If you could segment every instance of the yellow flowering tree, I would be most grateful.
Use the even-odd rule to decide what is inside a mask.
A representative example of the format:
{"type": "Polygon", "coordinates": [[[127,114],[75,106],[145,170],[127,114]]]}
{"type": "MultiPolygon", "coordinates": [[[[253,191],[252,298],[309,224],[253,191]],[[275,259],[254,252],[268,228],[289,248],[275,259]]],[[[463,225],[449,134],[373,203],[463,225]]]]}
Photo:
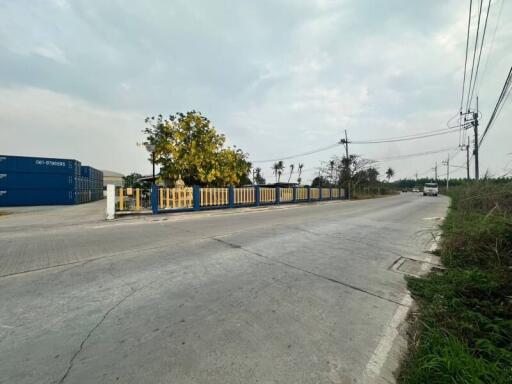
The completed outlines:
{"type": "Polygon", "coordinates": [[[166,179],[175,181],[180,175],[187,185],[217,186],[238,185],[241,180],[246,180],[251,167],[247,159],[247,154],[240,149],[225,147],[225,136],[217,133],[210,120],[195,111],[185,113],[178,113],[165,118],[161,115],[145,119],[146,127],[143,132],[146,136],[146,143],[155,145],[155,162],[160,165],[160,176],[166,179]]]}

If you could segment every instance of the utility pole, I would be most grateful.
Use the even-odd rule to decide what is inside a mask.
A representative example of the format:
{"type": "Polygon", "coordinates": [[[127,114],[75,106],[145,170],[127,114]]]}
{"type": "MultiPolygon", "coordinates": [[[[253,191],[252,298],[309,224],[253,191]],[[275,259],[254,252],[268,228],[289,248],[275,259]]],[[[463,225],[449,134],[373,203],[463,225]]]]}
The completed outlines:
{"type": "Polygon", "coordinates": [[[438,172],[437,174],[438,166],[437,162],[436,160],[436,164],[434,168],[435,172],[435,180],[437,183],[438,177],[438,172]]]}
{"type": "Polygon", "coordinates": [[[470,139],[468,135],[468,142],[466,146],[466,150],[467,164],[466,166],[467,170],[467,179],[469,182],[470,178],[470,160],[469,153],[470,143],[470,139]]]}
{"type": "Polygon", "coordinates": [[[348,139],[347,132],[345,129],[345,138],[340,140],[340,143],[345,145],[346,162],[347,166],[348,177],[349,179],[347,183],[347,189],[348,189],[347,193],[348,199],[351,199],[351,176],[350,163],[348,147],[349,142],[348,139]]]}
{"type": "Polygon", "coordinates": [[[444,163],[447,167],[447,171],[446,188],[448,191],[449,187],[449,167],[450,158],[449,153],[446,161],[443,161],[443,165],[444,163]]]}
{"type": "Polygon", "coordinates": [[[474,152],[473,152],[475,159],[475,180],[479,181],[479,154],[478,133],[478,124],[479,126],[478,119],[478,97],[477,95],[476,102],[477,100],[476,105],[477,106],[476,110],[473,114],[474,137],[474,152]]]}

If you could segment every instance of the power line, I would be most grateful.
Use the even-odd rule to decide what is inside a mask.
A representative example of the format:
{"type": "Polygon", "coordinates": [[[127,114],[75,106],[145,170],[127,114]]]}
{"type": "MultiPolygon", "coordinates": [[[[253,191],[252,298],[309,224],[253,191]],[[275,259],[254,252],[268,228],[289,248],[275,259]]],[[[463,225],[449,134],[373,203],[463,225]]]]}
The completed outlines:
{"type": "MultiPolygon", "coordinates": [[[[383,161],[398,159],[401,159],[414,157],[418,157],[433,154],[445,152],[454,149],[453,147],[448,147],[450,148],[444,148],[439,150],[435,150],[416,153],[386,157],[376,160],[380,162],[383,161]]],[[[458,151],[458,147],[456,148],[458,151]]]]}
{"type": "Polygon", "coordinates": [[[407,136],[390,138],[382,139],[369,140],[353,141],[350,143],[355,144],[375,144],[395,142],[413,140],[431,137],[456,132],[458,131],[459,127],[453,127],[451,128],[447,128],[434,131],[407,136]]]}
{"type": "MultiPolygon", "coordinates": [[[[374,144],[395,142],[413,140],[431,137],[451,133],[456,131],[459,127],[453,127],[449,128],[444,128],[427,132],[423,132],[412,135],[388,138],[371,140],[354,141],[350,141],[350,143],[355,144],[374,144]]],[[[331,149],[343,144],[341,141],[340,142],[305,152],[273,159],[257,160],[252,161],[252,163],[259,163],[272,162],[282,160],[288,160],[317,153],[331,149]]]]}
{"type": "Polygon", "coordinates": [[[481,17],[483,0],[480,0],[479,12],[478,17],[477,28],[475,42],[473,55],[471,73],[469,84],[468,92],[468,96],[466,102],[466,110],[468,110],[470,105],[469,102],[470,91],[472,87],[472,83],[474,70],[474,64],[476,56],[476,50],[477,52],[479,33],[480,25],[480,21],[481,17]]]}
{"type": "Polygon", "coordinates": [[[509,87],[508,94],[504,97],[503,101],[500,106],[498,112],[497,112],[495,120],[497,120],[498,119],[500,114],[503,109],[504,105],[505,105],[508,98],[509,97],[512,90],[512,87],[509,87]]]}
{"type": "Polygon", "coordinates": [[[508,97],[510,93],[510,89],[512,82],[512,67],[511,67],[500,94],[498,98],[497,102],[493,111],[486,127],[479,141],[480,147],[488,132],[493,125],[498,115],[501,110],[502,106],[508,97]]]}
{"type": "Polygon", "coordinates": [[[482,76],[480,76],[479,85],[482,84],[483,81],[487,72],[487,71],[489,60],[492,55],[493,50],[494,46],[494,43],[499,25],[505,2],[505,0],[502,0],[501,3],[497,18],[496,23],[491,41],[490,45],[489,52],[487,55],[486,60],[483,71],[482,76]]]}
{"type": "Polygon", "coordinates": [[[484,27],[482,35],[482,39],[480,45],[480,49],[477,64],[475,75],[475,78],[473,82],[473,87],[470,91],[469,105],[471,105],[471,101],[472,101],[478,76],[479,67],[483,48],[484,44],[487,26],[490,8],[491,8],[491,0],[488,0],[488,4],[484,27]]]}
{"type": "Polygon", "coordinates": [[[310,151],[284,157],[277,158],[273,159],[259,160],[252,161],[252,163],[261,163],[278,161],[283,160],[288,160],[293,159],[299,157],[306,156],[325,151],[336,147],[340,145],[340,143],[335,143],[324,147],[315,149],[310,151]]]}
{"type": "Polygon", "coordinates": [[[469,44],[470,32],[471,19],[472,5],[472,0],[470,0],[469,14],[468,19],[467,37],[466,48],[465,58],[464,69],[464,75],[463,80],[462,91],[460,107],[460,111],[462,111],[464,97],[465,91],[466,73],[467,71],[467,61],[469,44]]]}

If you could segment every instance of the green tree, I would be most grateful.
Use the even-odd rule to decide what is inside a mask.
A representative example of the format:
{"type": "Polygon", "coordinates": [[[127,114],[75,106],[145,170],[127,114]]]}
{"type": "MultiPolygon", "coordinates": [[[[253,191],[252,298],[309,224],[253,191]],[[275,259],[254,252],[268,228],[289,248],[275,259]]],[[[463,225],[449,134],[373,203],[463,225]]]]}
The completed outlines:
{"type": "Polygon", "coordinates": [[[254,173],[253,182],[258,185],[264,185],[266,182],[265,178],[262,176],[262,172],[261,168],[257,167],[254,171],[254,173]]]}
{"type": "Polygon", "coordinates": [[[386,174],[386,178],[388,179],[388,183],[392,177],[393,177],[395,173],[393,169],[391,167],[387,169],[386,174]]]}
{"type": "Polygon", "coordinates": [[[138,188],[142,188],[144,187],[144,183],[140,182],[139,179],[142,178],[142,175],[138,173],[132,173],[123,177],[123,183],[124,187],[138,188]]]}
{"type": "Polygon", "coordinates": [[[274,174],[276,178],[276,182],[278,183],[280,182],[280,178],[283,172],[285,165],[284,167],[284,162],[280,160],[280,161],[277,162],[273,164],[272,169],[274,174]]]}
{"type": "Polygon", "coordinates": [[[374,185],[376,184],[378,180],[379,172],[375,167],[369,167],[366,171],[368,179],[368,182],[369,186],[374,185]]]}
{"type": "Polygon", "coordinates": [[[290,175],[289,173],[288,183],[290,183],[290,180],[293,174],[295,167],[295,165],[294,164],[290,164],[290,175]]]}
{"type": "Polygon", "coordinates": [[[334,160],[334,159],[329,161],[330,180],[330,183],[333,184],[334,180],[334,170],[336,163],[334,160]]]}
{"type": "Polygon", "coordinates": [[[300,186],[302,180],[301,176],[304,165],[303,163],[299,163],[298,166],[298,175],[297,182],[300,186]]]}
{"type": "Polygon", "coordinates": [[[241,179],[249,173],[251,166],[247,159],[247,154],[237,148],[225,147],[225,136],[217,133],[210,120],[195,111],[185,113],[178,113],[165,119],[160,115],[145,119],[146,127],[143,131],[146,135],[146,143],[155,145],[155,162],[160,165],[160,176],[170,180],[176,180],[180,175],[187,185],[195,184],[217,186],[238,185],[241,179]]]}
{"type": "Polygon", "coordinates": [[[316,176],[312,181],[311,186],[314,187],[328,187],[330,186],[330,182],[328,178],[323,176],[316,176]]]}

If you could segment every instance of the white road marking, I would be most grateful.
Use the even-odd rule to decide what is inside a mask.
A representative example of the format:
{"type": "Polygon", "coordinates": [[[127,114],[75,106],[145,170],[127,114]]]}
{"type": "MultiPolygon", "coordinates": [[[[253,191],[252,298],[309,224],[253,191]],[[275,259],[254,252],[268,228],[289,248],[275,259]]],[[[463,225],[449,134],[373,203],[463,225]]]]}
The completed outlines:
{"type": "Polygon", "coordinates": [[[399,306],[385,331],[383,336],[380,341],[366,367],[363,378],[363,383],[368,384],[372,383],[380,376],[382,368],[393,345],[394,340],[398,335],[398,328],[405,319],[412,303],[412,299],[408,293],[401,302],[402,305],[399,306]]]}

